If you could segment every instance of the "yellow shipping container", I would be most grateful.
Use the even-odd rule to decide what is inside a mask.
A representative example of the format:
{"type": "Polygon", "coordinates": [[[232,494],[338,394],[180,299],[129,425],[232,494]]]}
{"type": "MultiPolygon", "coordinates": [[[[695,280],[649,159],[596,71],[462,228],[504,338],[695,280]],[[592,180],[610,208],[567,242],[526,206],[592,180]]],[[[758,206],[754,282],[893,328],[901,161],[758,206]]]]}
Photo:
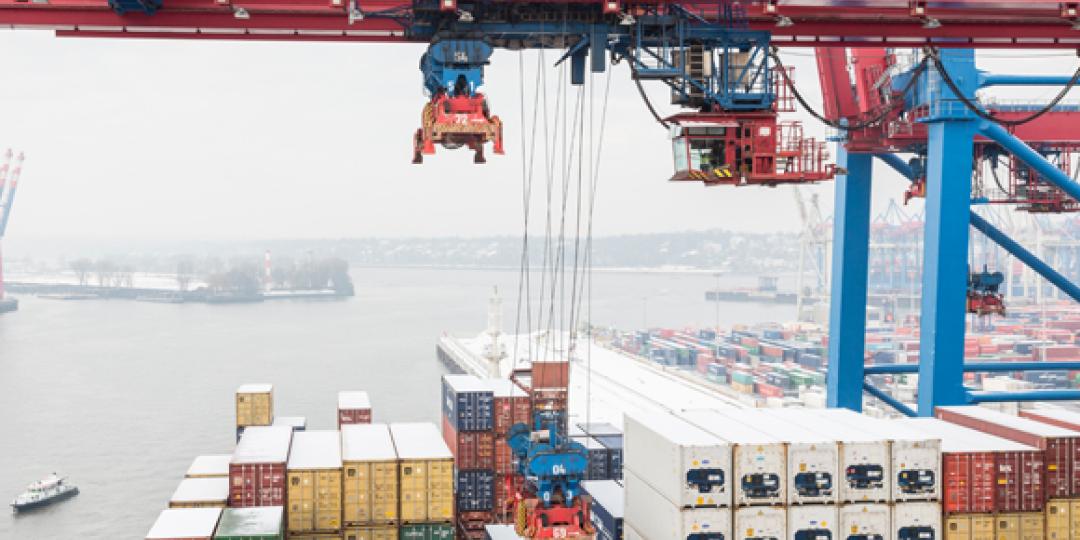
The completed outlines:
{"type": "Polygon", "coordinates": [[[339,431],[303,431],[294,433],[287,468],[287,528],[290,533],[323,532],[340,531],[342,524],[342,469],[340,435],[339,431]]]}
{"type": "Polygon", "coordinates": [[[995,540],[994,535],[995,523],[994,516],[983,514],[958,514],[946,517],[945,540],[995,540]]]}
{"type": "Polygon", "coordinates": [[[290,540],[342,540],[342,534],[338,533],[288,533],[287,538],[290,540]]]}
{"type": "Polygon", "coordinates": [[[273,424],[273,386],[269,384],[246,384],[239,387],[236,393],[236,427],[261,426],[268,426],[273,424]]]}
{"type": "Polygon", "coordinates": [[[1046,536],[1048,540],[1070,540],[1070,501],[1062,499],[1052,499],[1047,502],[1045,510],[1046,536]]]}
{"type": "Polygon", "coordinates": [[[399,517],[402,522],[411,523],[430,521],[451,521],[454,517],[453,457],[434,424],[420,423],[395,423],[389,427],[399,457],[400,507],[399,517]]]}
{"type": "Polygon", "coordinates": [[[1069,503],[1070,538],[1075,539],[1080,539],[1080,499],[1071,499],[1069,503]]]}
{"type": "Polygon", "coordinates": [[[396,526],[384,525],[378,526],[346,527],[343,534],[344,540],[398,540],[398,529],[396,526]]]}
{"type": "Polygon", "coordinates": [[[1043,512],[1029,512],[1020,514],[1021,518],[1020,531],[1021,529],[1021,540],[1045,540],[1045,517],[1043,512]]]}
{"type": "Polygon", "coordinates": [[[995,519],[995,536],[997,540],[1020,540],[1020,529],[1021,521],[1020,514],[998,514],[995,519]]]}
{"type": "Polygon", "coordinates": [[[342,426],[342,456],[344,471],[343,521],[349,525],[396,524],[398,517],[398,458],[388,426],[384,424],[354,424],[342,426]]]}

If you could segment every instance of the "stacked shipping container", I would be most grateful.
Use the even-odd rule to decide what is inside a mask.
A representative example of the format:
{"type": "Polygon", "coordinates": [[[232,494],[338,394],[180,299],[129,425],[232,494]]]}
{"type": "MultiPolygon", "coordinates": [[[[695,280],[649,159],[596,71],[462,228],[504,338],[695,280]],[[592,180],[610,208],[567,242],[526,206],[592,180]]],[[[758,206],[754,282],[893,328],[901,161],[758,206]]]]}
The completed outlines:
{"type": "Polygon", "coordinates": [[[293,432],[290,428],[281,426],[251,427],[244,432],[234,452],[229,465],[229,476],[230,488],[229,505],[236,507],[271,506],[284,506],[286,492],[285,483],[286,469],[293,432]]]}
{"type": "Polygon", "coordinates": [[[398,494],[400,490],[398,482],[399,460],[388,426],[384,424],[356,424],[342,426],[343,494],[342,498],[343,520],[346,540],[396,539],[398,533],[398,494]]]}
{"type": "Polygon", "coordinates": [[[342,525],[342,473],[341,440],[339,431],[305,431],[294,434],[287,467],[287,509],[286,513],[287,529],[290,536],[321,534],[340,536],[342,525]]]}
{"type": "Polygon", "coordinates": [[[625,508],[624,534],[626,538],[641,537],[645,538],[686,539],[692,538],[727,540],[732,533],[732,491],[739,481],[732,468],[732,445],[709,432],[671,415],[660,413],[635,413],[626,415],[625,422],[626,453],[624,466],[625,508]]]}
{"type": "Polygon", "coordinates": [[[282,507],[252,507],[248,508],[227,508],[223,511],[214,536],[214,540],[282,540],[284,536],[283,524],[284,520],[282,507]]]}
{"type": "Polygon", "coordinates": [[[356,424],[370,424],[372,421],[372,414],[370,400],[367,392],[361,391],[341,391],[338,395],[337,417],[339,430],[343,425],[356,424]]]}
{"type": "MultiPolygon", "coordinates": [[[[455,468],[454,472],[458,534],[462,537],[474,539],[482,538],[484,524],[492,522],[495,505],[496,473],[496,434],[494,429],[496,421],[495,393],[492,384],[470,375],[445,375],[443,379],[443,437],[455,457],[455,468]]],[[[507,420],[504,415],[500,420],[505,424],[507,420]]]]}
{"type": "Polygon", "coordinates": [[[273,424],[273,384],[244,384],[237,389],[235,398],[236,404],[235,414],[236,422],[236,436],[238,441],[245,428],[252,426],[269,426],[273,424]]]}
{"type": "Polygon", "coordinates": [[[223,510],[219,508],[171,508],[162,511],[146,536],[146,540],[211,540],[223,510]]]}
{"type": "Polygon", "coordinates": [[[433,425],[418,423],[396,423],[390,425],[390,431],[399,459],[399,516],[401,527],[401,538],[453,538],[454,504],[454,464],[453,455],[433,425]]]}

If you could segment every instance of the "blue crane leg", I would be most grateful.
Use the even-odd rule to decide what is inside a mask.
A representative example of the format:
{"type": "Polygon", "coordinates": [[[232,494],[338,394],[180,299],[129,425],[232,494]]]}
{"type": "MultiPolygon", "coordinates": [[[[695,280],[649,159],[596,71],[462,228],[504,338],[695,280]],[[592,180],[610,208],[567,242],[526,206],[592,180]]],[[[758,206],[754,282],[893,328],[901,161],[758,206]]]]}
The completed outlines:
{"type": "Polygon", "coordinates": [[[866,316],[872,165],[872,156],[868,154],[849,154],[841,144],[838,149],[837,164],[848,172],[835,178],[834,228],[829,339],[828,406],[846,408],[856,411],[862,411],[864,348],[866,316]]]}
{"type": "Polygon", "coordinates": [[[922,287],[920,355],[918,390],[920,416],[932,416],[936,406],[965,404],[966,398],[963,382],[964,342],[968,269],[967,250],[969,235],[971,177],[973,158],[974,123],[966,120],[946,120],[929,124],[929,133],[923,282],[922,287]]]}

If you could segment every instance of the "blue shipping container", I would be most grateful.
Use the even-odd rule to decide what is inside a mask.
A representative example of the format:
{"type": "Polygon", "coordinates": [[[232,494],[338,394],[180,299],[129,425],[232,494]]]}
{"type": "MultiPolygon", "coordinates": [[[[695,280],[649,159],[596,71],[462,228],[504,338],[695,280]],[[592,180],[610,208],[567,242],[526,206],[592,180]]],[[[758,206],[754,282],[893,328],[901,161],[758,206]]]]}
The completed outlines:
{"type": "Polygon", "coordinates": [[[605,481],[590,481],[582,482],[581,487],[593,500],[591,519],[599,537],[608,538],[615,540],[623,540],[624,499],[624,488],[612,479],[605,481]]]}
{"type": "Polygon", "coordinates": [[[623,451],[624,439],[622,435],[614,435],[610,436],[599,436],[593,437],[603,446],[608,449],[608,473],[610,479],[621,480],[623,476],[623,451]]]}
{"type": "Polygon", "coordinates": [[[443,380],[443,413],[458,432],[479,431],[493,430],[494,398],[491,388],[477,377],[469,375],[444,375],[443,380]]]}
{"type": "Polygon", "coordinates": [[[458,512],[491,511],[494,507],[494,472],[490,470],[469,470],[456,472],[456,490],[457,508],[458,512]]]}

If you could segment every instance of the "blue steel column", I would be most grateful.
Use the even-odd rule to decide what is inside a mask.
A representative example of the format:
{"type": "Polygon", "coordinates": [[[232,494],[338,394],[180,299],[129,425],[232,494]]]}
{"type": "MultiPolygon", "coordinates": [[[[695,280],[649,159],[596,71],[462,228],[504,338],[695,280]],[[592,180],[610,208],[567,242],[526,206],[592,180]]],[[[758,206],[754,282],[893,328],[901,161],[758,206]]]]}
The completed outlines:
{"type": "Polygon", "coordinates": [[[834,228],[829,338],[828,406],[846,408],[856,411],[862,411],[864,351],[866,317],[872,165],[872,156],[868,154],[849,154],[840,142],[836,164],[846,170],[846,174],[837,176],[835,183],[834,228]]]}
{"type": "MultiPolygon", "coordinates": [[[[924,264],[922,290],[920,359],[918,389],[918,415],[933,416],[935,406],[958,405],[967,403],[963,384],[965,323],[968,267],[967,254],[969,238],[971,181],[973,161],[973,142],[976,126],[971,114],[940,79],[938,74],[930,69],[927,94],[930,106],[925,219],[924,264]]],[[[966,94],[973,97],[979,82],[973,50],[953,50],[940,52],[946,67],[966,94]]]]}

